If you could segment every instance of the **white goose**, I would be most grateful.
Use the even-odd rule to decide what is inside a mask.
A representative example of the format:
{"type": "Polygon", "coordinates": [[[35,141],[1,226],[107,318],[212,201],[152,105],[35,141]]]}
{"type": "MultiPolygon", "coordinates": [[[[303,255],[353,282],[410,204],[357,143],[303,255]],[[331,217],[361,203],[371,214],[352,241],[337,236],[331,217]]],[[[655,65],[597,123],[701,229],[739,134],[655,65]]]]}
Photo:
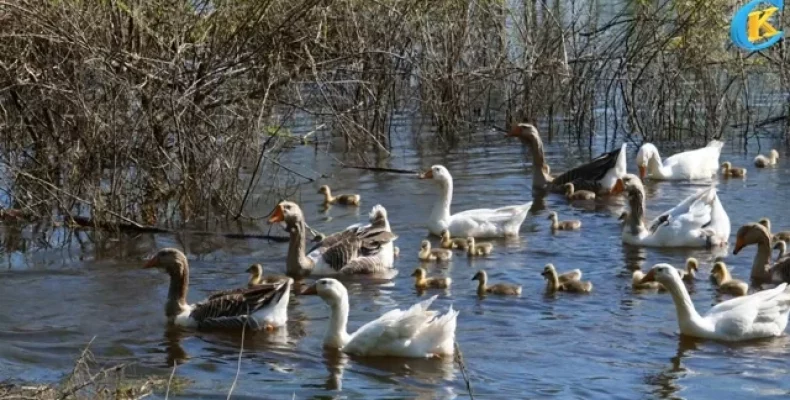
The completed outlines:
{"type": "Polygon", "coordinates": [[[689,196],[676,206],[651,221],[649,226],[645,226],[645,194],[644,189],[639,178],[632,174],[627,174],[616,183],[627,193],[630,210],[622,229],[622,241],[628,244],[649,247],[712,247],[726,245],[730,232],[730,220],[717,195],[716,189],[712,186],[689,196]]]}
{"type": "Polygon", "coordinates": [[[721,302],[713,307],[703,316],[698,313],[676,269],[670,264],[656,264],[642,280],[642,282],[658,281],[671,293],[676,308],[678,323],[681,334],[700,338],[733,342],[773,337],[782,335],[788,323],[788,315],[790,311],[790,290],[787,290],[787,284],[783,283],[775,288],[721,302]]]}
{"type": "Polygon", "coordinates": [[[453,193],[453,180],[448,170],[443,165],[435,165],[420,175],[420,179],[431,179],[438,184],[441,190],[440,199],[435,203],[428,222],[428,228],[431,233],[437,236],[441,235],[443,230],[447,229],[452,237],[473,237],[477,238],[492,237],[518,236],[518,232],[532,205],[532,201],[521,205],[508,206],[496,209],[474,209],[451,215],[450,210],[453,193]]]}
{"type": "Polygon", "coordinates": [[[339,349],[346,353],[364,356],[386,356],[420,358],[438,357],[454,354],[454,342],[458,311],[454,311],[451,306],[448,312],[441,316],[435,311],[428,311],[428,307],[436,299],[436,295],[405,310],[395,309],[387,312],[377,319],[367,323],[350,335],[346,331],[349,309],[348,291],[340,282],[331,278],[324,278],[317,281],[301,293],[305,295],[318,295],[331,309],[330,323],[323,342],[324,347],[339,349]]]}
{"type": "Polygon", "coordinates": [[[685,180],[708,179],[717,174],[720,166],[719,161],[720,154],[724,143],[718,140],[713,140],[705,147],[675,154],[662,161],[661,157],[656,147],[650,143],[643,144],[637,154],[636,161],[641,179],[647,177],[657,180],[685,180]]]}

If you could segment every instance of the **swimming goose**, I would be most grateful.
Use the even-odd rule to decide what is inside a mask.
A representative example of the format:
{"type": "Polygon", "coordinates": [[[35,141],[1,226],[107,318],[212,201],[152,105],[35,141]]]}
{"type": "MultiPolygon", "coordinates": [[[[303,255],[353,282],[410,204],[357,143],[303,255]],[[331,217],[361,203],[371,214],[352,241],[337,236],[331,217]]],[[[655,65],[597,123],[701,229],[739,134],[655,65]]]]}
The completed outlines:
{"type": "Polygon", "coordinates": [[[773,166],[776,165],[779,158],[779,154],[777,150],[773,149],[770,152],[768,157],[762,156],[764,155],[759,155],[754,159],[754,163],[757,168],[765,168],[769,166],[773,166]]]}
{"type": "Polygon", "coordinates": [[[779,336],[783,334],[788,322],[788,313],[790,313],[790,296],[785,282],[775,288],[724,301],[714,306],[704,315],[700,315],[696,310],[685,286],[680,279],[676,269],[668,264],[656,264],[642,281],[658,281],[671,293],[676,308],[678,324],[681,334],[700,338],[727,341],[740,341],[779,336]]]}
{"type": "Polygon", "coordinates": [[[191,305],[187,303],[187,295],[189,280],[189,267],[185,254],[179,250],[172,248],[164,248],[146,262],[143,268],[156,268],[164,270],[170,277],[170,284],[165,312],[169,322],[182,327],[201,329],[241,329],[245,324],[252,329],[272,330],[285,324],[287,320],[287,307],[290,295],[290,290],[293,280],[288,278],[274,284],[259,285],[253,288],[239,288],[217,293],[206,299],[191,305]]]}
{"type": "Polygon", "coordinates": [[[472,280],[478,280],[478,285],[477,292],[479,296],[485,296],[486,294],[509,295],[521,295],[522,290],[522,286],[513,284],[503,283],[499,283],[492,285],[488,285],[487,273],[483,270],[479,270],[473,277],[472,280]]]}
{"type": "Polygon", "coordinates": [[[772,242],[775,243],[778,241],[786,241],[784,242],[790,241],[790,231],[782,231],[774,233],[771,233],[772,230],[772,225],[770,219],[766,217],[762,217],[758,222],[760,224],[766,227],[770,235],[771,234],[772,242]]]}
{"type": "Polygon", "coordinates": [[[592,283],[589,281],[571,280],[561,281],[553,264],[549,263],[544,268],[541,274],[547,281],[546,291],[549,293],[553,293],[559,291],[563,291],[577,293],[590,293],[593,287],[592,283]]]}
{"type": "Polygon", "coordinates": [[[576,230],[580,229],[582,224],[580,220],[573,220],[559,221],[557,213],[552,210],[549,214],[547,219],[551,220],[551,224],[550,226],[553,231],[560,230],[576,230]]]}
{"type": "Polygon", "coordinates": [[[452,237],[495,237],[518,236],[519,230],[533,202],[518,205],[508,206],[496,209],[474,209],[451,215],[450,210],[453,193],[453,179],[449,172],[444,166],[434,165],[427,171],[421,174],[419,179],[431,179],[441,190],[440,198],[435,204],[428,221],[428,228],[430,233],[439,236],[443,230],[447,229],[452,237]]]}
{"type": "Polygon", "coordinates": [[[428,309],[437,296],[433,296],[425,301],[420,302],[405,310],[395,309],[388,311],[378,318],[365,324],[352,334],[347,333],[349,302],[347,289],[337,280],[330,278],[322,278],[303,291],[303,295],[318,295],[329,307],[331,311],[329,326],[323,341],[323,347],[338,349],[346,353],[362,356],[384,356],[422,358],[442,357],[454,354],[455,331],[458,312],[450,306],[449,311],[443,315],[428,309]]]}
{"type": "Polygon", "coordinates": [[[517,137],[530,148],[533,165],[533,190],[547,190],[559,193],[565,193],[564,183],[573,183],[576,190],[587,190],[599,194],[605,194],[616,193],[614,187],[617,179],[626,173],[626,150],[627,146],[624,142],[621,148],[600,155],[588,163],[572,169],[556,177],[551,177],[544,168],[546,164],[542,141],[536,128],[532,124],[518,123],[506,135],[510,137],[517,137]]]}
{"type": "Polygon", "coordinates": [[[757,223],[749,223],[741,227],[736,234],[736,242],[732,253],[736,255],[746,246],[753,244],[757,244],[757,252],[754,257],[751,273],[751,279],[754,285],[759,285],[769,283],[790,282],[790,256],[786,256],[772,263],[771,260],[772,251],[770,245],[770,234],[767,228],[761,224],[757,223]]]}
{"type": "Polygon", "coordinates": [[[721,164],[723,165],[721,166],[724,177],[730,177],[741,178],[745,177],[747,172],[745,168],[738,168],[732,167],[732,164],[728,161],[721,164]]]}
{"type": "Polygon", "coordinates": [[[628,174],[618,181],[617,186],[623,187],[627,194],[630,211],[622,231],[622,241],[628,244],[649,247],[709,247],[722,246],[726,244],[730,233],[730,220],[717,195],[716,189],[712,186],[689,196],[673,208],[663,213],[646,225],[644,220],[645,210],[645,191],[639,178],[632,174],[628,174]]]}
{"type": "Polygon", "coordinates": [[[717,140],[713,140],[705,147],[675,154],[667,158],[663,162],[655,145],[648,143],[643,144],[637,153],[636,162],[639,169],[639,176],[643,179],[647,177],[657,180],[685,180],[708,179],[717,174],[719,167],[719,158],[724,142],[717,140]]]}
{"type": "Polygon", "coordinates": [[[564,185],[566,198],[571,201],[584,200],[595,200],[596,196],[594,192],[586,190],[575,190],[574,184],[569,182],[564,185]]]}
{"type": "Polygon", "coordinates": [[[476,243],[474,237],[467,237],[467,253],[470,257],[482,255],[489,255],[492,251],[493,247],[493,243],[476,243]]]}
{"type": "Polygon", "coordinates": [[[283,201],[277,205],[268,221],[272,223],[285,221],[290,233],[290,239],[286,265],[286,274],[299,280],[311,275],[376,275],[390,280],[398,271],[392,267],[394,261],[393,242],[398,237],[390,231],[385,209],[379,205],[373,208],[370,216],[371,224],[365,226],[353,225],[344,231],[328,236],[305,255],[306,227],[302,211],[297,204],[289,201],[283,201]]]}
{"type": "Polygon", "coordinates": [[[327,185],[322,185],[319,189],[318,193],[324,195],[324,199],[323,204],[326,205],[337,204],[348,205],[352,205],[356,206],[360,205],[361,197],[359,194],[342,194],[335,196],[332,195],[330,187],[327,185]]]}
{"type": "Polygon", "coordinates": [[[423,261],[446,261],[452,259],[453,254],[450,250],[441,248],[437,249],[432,249],[429,241],[424,239],[421,243],[420,250],[418,253],[418,258],[423,261]]]}
{"type": "Polygon", "coordinates": [[[696,275],[696,271],[698,271],[699,263],[696,258],[691,257],[686,260],[686,270],[678,270],[681,280],[687,283],[693,283],[696,275]]]}
{"type": "Polygon", "coordinates": [[[280,275],[271,275],[263,276],[263,269],[262,265],[257,263],[252,265],[245,271],[250,274],[250,278],[248,282],[248,287],[253,287],[264,284],[276,283],[288,278],[288,277],[280,275]]]}
{"type": "Polygon", "coordinates": [[[446,229],[441,232],[441,240],[440,244],[442,248],[449,249],[458,249],[467,250],[467,240],[462,238],[451,238],[449,231],[446,229]]]}
{"type": "Polygon", "coordinates": [[[415,278],[415,287],[419,289],[426,289],[430,288],[445,289],[449,287],[452,281],[450,277],[427,277],[427,271],[423,268],[418,268],[410,275],[415,278]]]}
{"type": "Polygon", "coordinates": [[[717,291],[734,296],[745,296],[748,292],[748,284],[740,280],[733,279],[725,263],[721,261],[717,261],[712,268],[711,274],[717,286],[718,286],[717,291]]]}

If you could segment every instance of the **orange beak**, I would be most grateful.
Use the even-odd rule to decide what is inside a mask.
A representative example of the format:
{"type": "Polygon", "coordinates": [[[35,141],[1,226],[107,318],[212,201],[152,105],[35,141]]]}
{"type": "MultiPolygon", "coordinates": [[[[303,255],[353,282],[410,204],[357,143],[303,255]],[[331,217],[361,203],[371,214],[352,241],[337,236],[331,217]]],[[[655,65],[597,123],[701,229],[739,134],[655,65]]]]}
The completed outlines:
{"type": "Polygon", "coordinates": [[[422,179],[432,179],[433,177],[432,169],[431,171],[429,168],[429,170],[419,175],[419,178],[422,179]]]}
{"type": "Polygon", "coordinates": [[[641,166],[638,166],[640,179],[644,179],[646,176],[646,168],[647,167],[639,165],[641,166]]]}
{"type": "Polygon", "coordinates": [[[284,215],[283,208],[282,206],[278,204],[275,208],[272,214],[272,216],[268,219],[268,223],[271,224],[284,221],[284,215]]]}
{"type": "Polygon", "coordinates": [[[517,137],[520,135],[522,131],[522,127],[518,125],[516,125],[512,127],[510,131],[506,132],[505,136],[508,137],[517,137]]]}
{"type": "Polygon", "coordinates": [[[611,191],[613,195],[614,194],[618,194],[624,192],[625,189],[624,184],[622,179],[618,179],[615,184],[611,191]]]}
{"type": "Polygon", "coordinates": [[[654,282],[655,280],[655,270],[651,269],[642,279],[639,283],[654,282]]]}
{"type": "Polygon", "coordinates": [[[736,240],[735,246],[733,252],[734,255],[737,255],[745,245],[745,244],[742,237],[738,237],[736,240]]]}
{"type": "Polygon", "coordinates": [[[317,290],[316,283],[313,283],[313,284],[309,286],[301,292],[301,295],[316,295],[318,294],[317,290]]]}
{"type": "Polygon", "coordinates": [[[158,258],[155,256],[154,256],[146,262],[143,266],[144,269],[156,267],[158,263],[158,258]]]}

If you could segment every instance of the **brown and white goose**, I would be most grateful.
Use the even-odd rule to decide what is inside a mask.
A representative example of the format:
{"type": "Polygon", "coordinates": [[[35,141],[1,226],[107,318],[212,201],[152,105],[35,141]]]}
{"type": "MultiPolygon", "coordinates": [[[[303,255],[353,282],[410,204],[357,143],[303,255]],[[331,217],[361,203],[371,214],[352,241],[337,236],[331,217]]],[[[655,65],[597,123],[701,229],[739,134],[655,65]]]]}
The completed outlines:
{"type": "Polygon", "coordinates": [[[532,124],[519,123],[508,132],[506,136],[519,138],[522,142],[528,146],[531,152],[533,165],[533,190],[545,190],[565,194],[565,183],[573,183],[575,190],[585,190],[600,194],[616,193],[615,188],[616,181],[626,173],[626,146],[625,142],[620,148],[600,155],[588,163],[581,165],[555,177],[551,177],[544,168],[546,164],[542,140],[536,128],[532,124]]]}
{"type": "Polygon", "coordinates": [[[398,237],[391,232],[384,207],[378,205],[374,207],[370,215],[370,224],[363,226],[355,224],[343,231],[328,236],[305,255],[306,225],[301,208],[295,202],[283,201],[277,205],[269,219],[269,223],[285,222],[290,235],[289,247],[286,262],[286,274],[299,280],[310,275],[371,275],[389,280],[397,274],[397,270],[392,267],[394,262],[393,241],[398,237]]]}
{"type": "Polygon", "coordinates": [[[253,288],[241,288],[215,293],[208,298],[191,305],[187,303],[187,295],[189,280],[189,268],[187,259],[183,252],[174,248],[164,248],[144,264],[144,268],[159,268],[170,274],[170,285],[164,310],[169,322],[182,327],[202,329],[240,329],[246,324],[249,328],[270,330],[284,325],[287,320],[287,307],[290,295],[290,290],[293,280],[289,278],[276,283],[257,286],[253,288]]]}
{"type": "Polygon", "coordinates": [[[772,263],[771,258],[772,253],[770,233],[766,227],[758,223],[749,223],[741,227],[737,233],[735,246],[732,253],[736,255],[745,247],[752,244],[757,244],[757,252],[754,256],[750,278],[755,285],[760,285],[768,283],[790,282],[790,256],[785,256],[772,263]]]}

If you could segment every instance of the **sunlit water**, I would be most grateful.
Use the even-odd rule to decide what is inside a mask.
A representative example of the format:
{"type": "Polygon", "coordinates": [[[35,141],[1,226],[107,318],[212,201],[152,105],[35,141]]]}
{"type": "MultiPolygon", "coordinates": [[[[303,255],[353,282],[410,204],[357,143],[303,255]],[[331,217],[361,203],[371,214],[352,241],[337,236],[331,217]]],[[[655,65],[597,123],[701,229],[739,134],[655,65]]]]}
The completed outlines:
{"type": "MultiPolygon", "coordinates": [[[[708,279],[714,254],[703,250],[657,250],[625,248],[620,241],[617,217],[625,204],[618,198],[586,208],[574,207],[555,194],[535,202],[536,213],[523,224],[518,241],[496,241],[492,256],[469,260],[459,251],[448,264],[426,264],[430,274],[446,274],[453,278],[452,290],[417,295],[409,275],[418,265],[417,248],[427,232],[423,225],[438,194],[432,183],[409,175],[387,174],[340,168],[335,160],[343,156],[306,147],[295,150],[283,161],[303,171],[319,170],[333,177],[302,185],[296,196],[311,226],[323,232],[333,232],[365,219],[373,204],[386,206],[402,255],[395,263],[401,274],[388,284],[350,283],[351,330],[393,308],[407,306],[434,293],[440,295],[433,307],[444,312],[451,305],[460,311],[457,334],[476,398],[724,398],[785,397],[790,391],[787,377],[789,341],[786,337],[739,346],[679,338],[671,297],[665,294],[633,292],[630,286],[630,271],[638,265],[644,270],[661,261],[680,266],[689,255],[703,262],[691,297],[702,312],[718,300],[708,279]],[[561,271],[578,267],[595,286],[591,295],[560,294],[546,297],[540,270],[550,261],[561,271]],[[473,276],[479,268],[487,269],[491,281],[517,282],[524,286],[522,297],[476,297],[473,276]],[[337,192],[361,192],[364,204],[359,209],[337,206],[321,213],[317,188],[326,182],[337,192]],[[551,235],[545,210],[556,210],[562,219],[582,219],[582,231],[551,235]]],[[[0,293],[0,379],[59,380],[88,342],[101,363],[133,362],[132,374],[167,374],[177,360],[176,375],[192,381],[177,397],[225,398],[236,373],[241,341],[238,334],[194,333],[167,330],[163,313],[168,277],[161,272],[141,270],[143,258],[162,246],[186,248],[191,267],[190,300],[197,301],[210,291],[246,284],[245,268],[252,262],[262,262],[267,272],[283,273],[287,243],[164,235],[123,237],[96,248],[82,232],[68,249],[23,252],[18,237],[35,237],[28,229],[20,232],[6,226],[3,231],[3,289],[0,293]]],[[[249,333],[244,341],[239,378],[233,395],[238,398],[468,398],[459,367],[451,361],[352,358],[322,351],[321,344],[329,312],[318,297],[292,297],[287,329],[271,335],[249,333]]],[[[520,145],[488,132],[484,145],[464,152],[412,147],[410,143],[399,143],[388,162],[379,166],[417,170],[439,162],[455,176],[454,210],[520,204],[531,200],[531,163],[520,145]]],[[[720,197],[733,222],[732,237],[740,225],[769,215],[777,228],[787,228],[787,189],[779,183],[790,181],[785,151],[777,169],[756,170],[751,163],[757,149],[745,153],[728,143],[722,158],[749,169],[747,180],[719,180],[720,197]]],[[[705,183],[648,183],[648,208],[651,216],[669,208],[705,183]]],[[[592,155],[571,143],[548,143],[548,158],[556,174],[592,155]]],[[[756,248],[749,247],[739,256],[726,255],[735,276],[746,278],[756,248]]],[[[251,211],[264,217],[275,204],[265,204],[251,211]]],[[[634,147],[629,148],[629,171],[633,170],[634,147]]],[[[257,231],[270,229],[261,219],[257,231]]]]}

